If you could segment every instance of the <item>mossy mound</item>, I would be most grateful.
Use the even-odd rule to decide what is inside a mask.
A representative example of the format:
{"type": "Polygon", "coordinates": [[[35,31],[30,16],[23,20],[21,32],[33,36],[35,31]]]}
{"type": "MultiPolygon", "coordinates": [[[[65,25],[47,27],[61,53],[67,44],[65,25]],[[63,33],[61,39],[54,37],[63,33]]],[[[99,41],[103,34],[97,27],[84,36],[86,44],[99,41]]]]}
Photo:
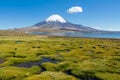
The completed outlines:
{"type": "Polygon", "coordinates": [[[56,72],[46,71],[40,74],[29,77],[24,80],[78,80],[78,79],[74,77],[61,72],[56,72]]]}

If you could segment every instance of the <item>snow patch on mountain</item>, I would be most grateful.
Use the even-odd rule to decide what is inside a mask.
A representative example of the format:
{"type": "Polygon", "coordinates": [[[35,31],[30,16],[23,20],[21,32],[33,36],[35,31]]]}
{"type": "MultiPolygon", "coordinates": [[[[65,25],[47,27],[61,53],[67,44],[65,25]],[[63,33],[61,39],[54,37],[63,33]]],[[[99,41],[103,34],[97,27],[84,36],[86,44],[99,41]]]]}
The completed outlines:
{"type": "Polygon", "coordinates": [[[67,21],[59,15],[55,14],[56,15],[52,15],[46,19],[46,22],[58,22],[63,23],[67,23],[67,21]]]}

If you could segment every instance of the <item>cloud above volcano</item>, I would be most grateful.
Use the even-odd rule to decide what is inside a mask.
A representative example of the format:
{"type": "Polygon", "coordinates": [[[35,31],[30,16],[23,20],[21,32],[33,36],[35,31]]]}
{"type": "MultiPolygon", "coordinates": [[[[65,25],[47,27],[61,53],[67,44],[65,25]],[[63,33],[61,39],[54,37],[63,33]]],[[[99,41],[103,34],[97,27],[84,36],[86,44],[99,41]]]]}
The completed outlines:
{"type": "Polygon", "coordinates": [[[82,7],[78,6],[75,6],[70,8],[66,11],[71,14],[75,13],[79,13],[83,12],[83,11],[82,7]]]}

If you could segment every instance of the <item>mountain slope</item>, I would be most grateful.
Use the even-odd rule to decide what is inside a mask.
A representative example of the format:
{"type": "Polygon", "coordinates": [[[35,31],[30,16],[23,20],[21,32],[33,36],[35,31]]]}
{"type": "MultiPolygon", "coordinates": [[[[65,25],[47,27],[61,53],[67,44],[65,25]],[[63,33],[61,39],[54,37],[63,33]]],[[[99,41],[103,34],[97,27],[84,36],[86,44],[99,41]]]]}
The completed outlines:
{"type": "Polygon", "coordinates": [[[44,21],[39,23],[38,23],[32,26],[31,28],[41,29],[45,29],[48,30],[46,29],[55,30],[64,30],[77,31],[89,31],[87,32],[94,31],[98,31],[98,30],[88,27],[81,25],[73,24],[68,22],[64,23],[56,22],[48,22],[44,21]]]}

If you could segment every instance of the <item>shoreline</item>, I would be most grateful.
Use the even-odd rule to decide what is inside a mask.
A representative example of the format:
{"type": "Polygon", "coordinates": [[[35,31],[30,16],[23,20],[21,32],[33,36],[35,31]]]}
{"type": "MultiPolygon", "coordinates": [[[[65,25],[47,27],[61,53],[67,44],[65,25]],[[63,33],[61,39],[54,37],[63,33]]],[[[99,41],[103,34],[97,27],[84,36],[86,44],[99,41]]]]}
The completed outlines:
{"type": "Polygon", "coordinates": [[[98,39],[111,40],[120,40],[120,38],[104,38],[90,37],[78,37],[74,36],[76,37],[72,36],[61,36],[47,35],[33,35],[35,36],[31,35],[33,36],[0,36],[1,40],[3,38],[14,38],[12,37],[21,38],[29,37],[38,38],[36,37],[41,38],[48,38],[46,37],[51,38],[76,38],[81,39],[79,38],[88,39],[98,39]]]}

